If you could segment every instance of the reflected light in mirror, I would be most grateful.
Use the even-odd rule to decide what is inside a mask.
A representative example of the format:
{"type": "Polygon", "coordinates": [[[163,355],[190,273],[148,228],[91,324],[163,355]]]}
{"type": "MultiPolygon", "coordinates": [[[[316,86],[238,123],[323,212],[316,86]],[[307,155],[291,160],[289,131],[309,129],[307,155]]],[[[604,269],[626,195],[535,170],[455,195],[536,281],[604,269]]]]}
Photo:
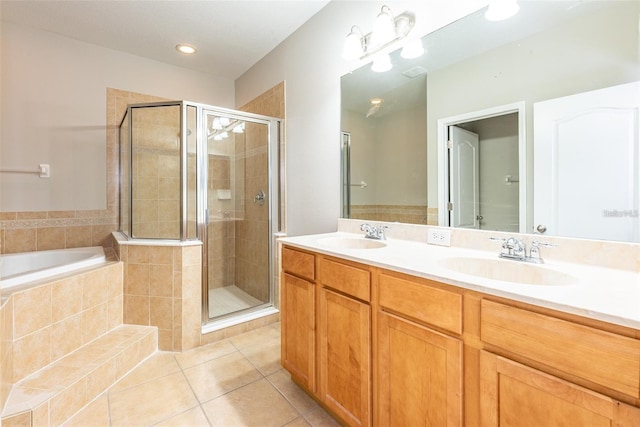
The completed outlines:
{"type": "Polygon", "coordinates": [[[418,38],[411,41],[406,44],[402,49],[401,53],[401,57],[407,59],[414,59],[419,57],[424,54],[424,50],[422,40],[418,38]]]}
{"type": "Polygon", "coordinates": [[[492,0],[489,4],[487,11],[485,13],[485,18],[490,21],[499,21],[507,19],[515,15],[519,10],[519,6],[516,0],[492,0]]]}
{"type": "Polygon", "coordinates": [[[371,70],[378,73],[388,71],[392,69],[392,65],[391,60],[389,54],[381,54],[375,58],[372,64],[371,70]]]}

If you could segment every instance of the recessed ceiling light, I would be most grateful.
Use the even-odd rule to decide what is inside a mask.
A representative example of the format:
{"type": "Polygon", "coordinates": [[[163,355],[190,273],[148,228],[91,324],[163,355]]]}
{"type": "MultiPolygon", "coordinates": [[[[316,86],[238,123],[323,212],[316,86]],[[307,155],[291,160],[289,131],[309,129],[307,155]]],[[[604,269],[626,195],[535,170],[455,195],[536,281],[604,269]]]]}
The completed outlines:
{"type": "Polygon", "coordinates": [[[176,45],[176,50],[181,53],[186,54],[192,54],[196,53],[197,49],[193,46],[188,44],[183,43],[179,43],[181,44],[176,45]]]}

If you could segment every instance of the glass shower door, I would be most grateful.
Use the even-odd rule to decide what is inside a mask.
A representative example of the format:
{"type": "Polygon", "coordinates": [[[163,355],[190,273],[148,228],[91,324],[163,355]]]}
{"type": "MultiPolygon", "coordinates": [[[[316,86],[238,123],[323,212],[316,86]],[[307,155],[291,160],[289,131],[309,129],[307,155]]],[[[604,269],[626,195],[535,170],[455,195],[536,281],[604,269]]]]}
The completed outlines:
{"type": "Polygon", "coordinates": [[[208,221],[204,240],[206,255],[204,273],[206,284],[205,301],[208,317],[205,321],[230,317],[239,313],[255,310],[272,304],[270,272],[270,248],[269,123],[256,121],[244,116],[204,110],[204,134],[206,142],[206,205],[208,221]]]}

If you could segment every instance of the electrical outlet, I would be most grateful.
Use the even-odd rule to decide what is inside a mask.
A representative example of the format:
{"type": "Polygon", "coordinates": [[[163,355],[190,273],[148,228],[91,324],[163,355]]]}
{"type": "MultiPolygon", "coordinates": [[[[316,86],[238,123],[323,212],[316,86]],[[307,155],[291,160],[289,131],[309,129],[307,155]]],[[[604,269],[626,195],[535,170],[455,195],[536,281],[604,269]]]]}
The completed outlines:
{"type": "Polygon", "coordinates": [[[443,246],[450,246],[451,234],[451,230],[442,228],[428,228],[428,236],[427,243],[432,244],[443,246]]]}

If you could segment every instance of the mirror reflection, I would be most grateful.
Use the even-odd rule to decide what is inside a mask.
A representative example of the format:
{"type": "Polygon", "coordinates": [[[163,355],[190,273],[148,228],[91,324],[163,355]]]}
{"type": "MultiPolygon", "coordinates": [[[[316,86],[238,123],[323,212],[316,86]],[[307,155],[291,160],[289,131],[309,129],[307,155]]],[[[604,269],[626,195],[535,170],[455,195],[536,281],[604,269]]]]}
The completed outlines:
{"type": "Polygon", "coordinates": [[[567,1],[559,2],[522,2],[518,15],[500,22],[487,21],[483,9],[422,38],[425,54],[418,59],[403,59],[398,51],[391,54],[393,70],[375,74],[368,64],[342,77],[342,132],[343,162],[342,173],[343,217],[530,233],[611,240],[640,241],[638,221],[640,151],[638,146],[640,91],[637,81],[640,75],[639,19],[640,3],[635,1],[567,1]]]}

